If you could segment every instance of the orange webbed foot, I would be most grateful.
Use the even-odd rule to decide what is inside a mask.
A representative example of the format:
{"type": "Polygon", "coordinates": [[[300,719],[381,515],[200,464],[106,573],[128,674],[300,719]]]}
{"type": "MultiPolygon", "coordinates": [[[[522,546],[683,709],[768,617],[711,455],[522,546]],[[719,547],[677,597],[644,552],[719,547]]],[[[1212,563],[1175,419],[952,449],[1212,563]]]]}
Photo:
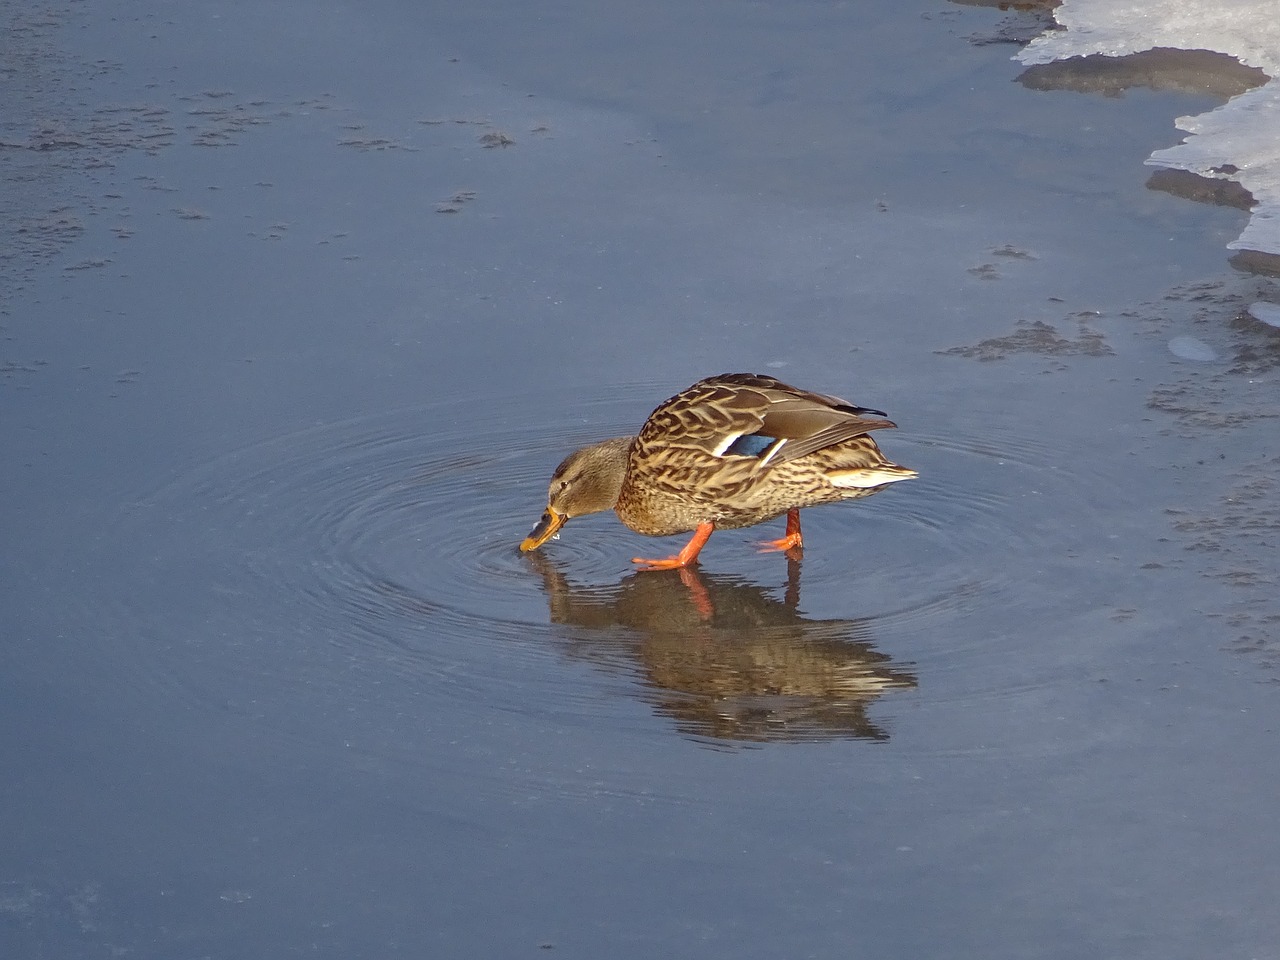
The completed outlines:
{"type": "Polygon", "coordinates": [[[706,521],[697,527],[692,538],[679,553],[671,557],[659,559],[632,558],[632,562],[640,565],[641,569],[652,570],[681,569],[695,563],[699,552],[709,538],[714,529],[714,524],[706,521]]]}
{"type": "Polygon", "coordinates": [[[787,552],[789,556],[794,552],[798,555],[803,549],[803,541],[800,526],[798,509],[791,509],[787,515],[786,535],[776,540],[765,541],[758,543],[759,552],[773,552],[778,551],[787,552]]]}
{"type": "Polygon", "coordinates": [[[785,536],[776,540],[761,541],[757,543],[758,551],[762,553],[771,552],[788,552],[794,550],[803,551],[803,539],[798,533],[785,536]]]}
{"type": "Polygon", "coordinates": [[[634,557],[630,561],[645,570],[656,570],[685,569],[692,563],[696,563],[696,559],[687,561],[682,559],[680,555],[676,555],[667,558],[653,559],[634,557]]]}

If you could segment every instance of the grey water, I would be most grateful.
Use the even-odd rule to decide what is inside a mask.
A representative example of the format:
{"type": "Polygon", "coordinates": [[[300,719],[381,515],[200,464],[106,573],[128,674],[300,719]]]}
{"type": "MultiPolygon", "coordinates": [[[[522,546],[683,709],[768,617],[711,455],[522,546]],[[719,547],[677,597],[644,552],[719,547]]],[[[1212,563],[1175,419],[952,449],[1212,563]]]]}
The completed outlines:
{"type": "Polygon", "coordinates": [[[326,957],[1273,957],[1280,939],[1277,733],[1280,729],[1276,381],[1280,333],[1243,310],[1279,298],[1272,280],[1230,270],[1225,249],[1247,215],[1146,189],[1142,159],[1178,139],[1174,118],[1214,103],[1208,96],[1133,90],[1114,98],[1020,86],[1006,14],[934,1],[728,3],[115,2],[5,2],[0,47],[0,477],[0,957],[326,957]],[[753,370],[888,412],[900,427],[878,437],[889,457],[921,473],[870,500],[806,511],[802,560],[754,550],[781,525],[716,533],[691,571],[639,573],[627,559],[664,550],[605,515],[577,520],[531,557],[514,550],[542,509],[550,470],[575,445],[636,429],[656,403],[704,375],[753,370]]]}

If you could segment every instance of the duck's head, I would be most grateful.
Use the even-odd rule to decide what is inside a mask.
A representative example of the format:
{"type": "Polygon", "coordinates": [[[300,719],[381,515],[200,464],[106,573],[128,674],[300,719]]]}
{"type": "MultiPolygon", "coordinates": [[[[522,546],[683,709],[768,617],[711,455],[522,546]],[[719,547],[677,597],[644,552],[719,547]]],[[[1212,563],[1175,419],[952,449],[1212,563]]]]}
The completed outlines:
{"type": "Polygon", "coordinates": [[[617,503],[626,471],[632,437],[618,437],[579,449],[567,457],[554,471],[549,487],[547,507],[537,525],[520,544],[520,551],[527,552],[536,549],[555,535],[568,519],[612,509],[617,503]]]}

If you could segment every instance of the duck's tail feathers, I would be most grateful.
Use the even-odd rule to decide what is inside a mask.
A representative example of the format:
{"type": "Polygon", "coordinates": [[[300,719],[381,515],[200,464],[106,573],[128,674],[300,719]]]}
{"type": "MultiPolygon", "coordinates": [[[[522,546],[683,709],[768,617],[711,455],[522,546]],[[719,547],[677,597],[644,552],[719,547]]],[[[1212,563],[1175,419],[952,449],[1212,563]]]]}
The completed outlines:
{"type": "Polygon", "coordinates": [[[871,488],[902,480],[918,477],[917,471],[894,464],[886,462],[872,467],[828,471],[827,477],[834,486],[848,488],[871,488]]]}

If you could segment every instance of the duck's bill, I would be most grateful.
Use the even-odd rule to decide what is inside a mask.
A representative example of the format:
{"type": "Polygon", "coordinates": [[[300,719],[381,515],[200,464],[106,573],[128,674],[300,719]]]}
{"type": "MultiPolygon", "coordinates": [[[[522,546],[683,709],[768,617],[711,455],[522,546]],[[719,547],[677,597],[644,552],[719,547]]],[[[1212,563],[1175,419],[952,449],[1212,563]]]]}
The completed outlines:
{"type": "Polygon", "coordinates": [[[519,549],[523,552],[528,552],[538,548],[548,540],[554,537],[567,520],[566,516],[548,508],[532,531],[519,545],[519,549]]]}

